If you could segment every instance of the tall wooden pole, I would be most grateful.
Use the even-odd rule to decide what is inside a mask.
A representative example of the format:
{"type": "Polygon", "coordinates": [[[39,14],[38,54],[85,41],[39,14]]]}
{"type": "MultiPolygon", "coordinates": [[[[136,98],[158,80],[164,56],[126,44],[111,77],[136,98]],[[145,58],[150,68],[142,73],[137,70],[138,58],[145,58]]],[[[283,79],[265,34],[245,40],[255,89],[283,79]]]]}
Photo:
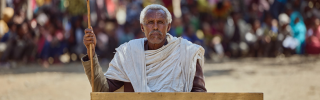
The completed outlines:
{"type": "MultiPolygon", "coordinates": [[[[90,54],[91,68],[91,80],[92,92],[94,92],[94,75],[93,60],[93,53],[92,55],[93,46],[94,45],[90,44],[90,52],[89,50],[90,54]]],[[[91,29],[91,24],[90,19],[91,21],[90,16],[90,2],[91,1],[87,0],[87,12],[88,16],[87,14],[88,18],[88,28],[91,29]]]]}

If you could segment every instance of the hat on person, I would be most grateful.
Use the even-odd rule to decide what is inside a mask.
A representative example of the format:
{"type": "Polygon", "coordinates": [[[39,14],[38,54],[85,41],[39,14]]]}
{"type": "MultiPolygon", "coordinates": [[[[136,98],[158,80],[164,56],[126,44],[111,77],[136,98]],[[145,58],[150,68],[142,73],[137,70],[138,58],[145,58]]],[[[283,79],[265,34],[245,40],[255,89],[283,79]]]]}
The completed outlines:
{"type": "Polygon", "coordinates": [[[290,22],[290,19],[288,15],[284,13],[281,13],[278,18],[279,20],[280,27],[281,26],[287,24],[291,23],[290,22]]]}

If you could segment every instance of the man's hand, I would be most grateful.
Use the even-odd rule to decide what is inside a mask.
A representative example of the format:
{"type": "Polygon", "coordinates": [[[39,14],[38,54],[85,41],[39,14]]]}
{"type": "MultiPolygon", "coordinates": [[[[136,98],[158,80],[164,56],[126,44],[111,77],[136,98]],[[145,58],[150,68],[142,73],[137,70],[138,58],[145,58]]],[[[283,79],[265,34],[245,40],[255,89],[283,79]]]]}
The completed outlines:
{"type": "Polygon", "coordinates": [[[83,38],[83,42],[87,49],[87,53],[90,59],[91,54],[90,56],[90,44],[93,44],[92,47],[93,45],[92,50],[93,48],[92,52],[93,56],[95,53],[96,39],[96,37],[92,29],[92,26],[89,30],[89,28],[85,29],[85,34],[83,38]]]}

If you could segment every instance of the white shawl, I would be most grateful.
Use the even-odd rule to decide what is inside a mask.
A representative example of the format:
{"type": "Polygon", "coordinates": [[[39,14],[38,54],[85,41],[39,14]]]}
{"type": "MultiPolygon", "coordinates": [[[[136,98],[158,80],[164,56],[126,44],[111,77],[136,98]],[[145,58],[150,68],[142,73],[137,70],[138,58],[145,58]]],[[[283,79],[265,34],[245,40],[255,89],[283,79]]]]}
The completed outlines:
{"type": "Polygon", "coordinates": [[[132,40],[127,43],[123,44],[116,49],[116,53],[109,65],[109,68],[105,75],[108,79],[112,79],[121,81],[126,82],[131,82],[135,92],[189,92],[191,91],[196,70],[197,59],[202,67],[203,66],[204,60],[204,49],[200,46],[192,43],[184,39],[180,38],[173,37],[169,34],[167,34],[167,38],[168,44],[156,50],[144,50],[144,42],[146,38],[132,40]]]}

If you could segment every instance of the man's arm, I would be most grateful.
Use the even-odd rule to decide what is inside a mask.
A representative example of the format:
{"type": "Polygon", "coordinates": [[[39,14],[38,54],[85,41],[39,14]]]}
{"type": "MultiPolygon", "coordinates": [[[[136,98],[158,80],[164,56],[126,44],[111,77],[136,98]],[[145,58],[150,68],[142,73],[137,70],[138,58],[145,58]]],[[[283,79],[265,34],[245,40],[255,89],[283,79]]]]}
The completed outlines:
{"type": "Polygon", "coordinates": [[[205,83],[202,69],[198,61],[197,60],[196,69],[196,73],[194,78],[193,85],[191,92],[207,92],[206,88],[205,87],[205,83]]]}
{"type": "MultiPolygon", "coordinates": [[[[95,47],[96,43],[96,38],[94,33],[93,32],[92,28],[88,29],[89,28],[85,29],[85,34],[83,38],[83,42],[87,49],[87,54],[90,54],[90,47],[89,49],[90,44],[91,44],[95,45],[93,46],[92,54],[95,54],[93,58],[94,74],[94,83],[90,83],[90,84],[94,84],[94,88],[93,92],[112,92],[118,89],[123,86],[124,83],[120,81],[114,80],[112,80],[106,79],[99,64],[97,56],[95,53],[94,47],[95,47]]],[[[85,72],[89,80],[91,80],[91,65],[89,57],[91,55],[87,55],[83,57],[82,56],[81,60],[84,67],[85,72]]]]}
{"type": "MultiPolygon", "coordinates": [[[[93,58],[94,73],[94,91],[92,92],[109,92],[109,87],[108,82],[106,78],[103,74],[102,70],[98,61],[97,55],[95,54],[93,58]]],[[[91,85],[93,84],[90,80],[91,80],[91,65],[88,55],[85,55],[85,56],[81,58],[82,64],[84,68],[86,74],[89,80],[91,85]]]]}

